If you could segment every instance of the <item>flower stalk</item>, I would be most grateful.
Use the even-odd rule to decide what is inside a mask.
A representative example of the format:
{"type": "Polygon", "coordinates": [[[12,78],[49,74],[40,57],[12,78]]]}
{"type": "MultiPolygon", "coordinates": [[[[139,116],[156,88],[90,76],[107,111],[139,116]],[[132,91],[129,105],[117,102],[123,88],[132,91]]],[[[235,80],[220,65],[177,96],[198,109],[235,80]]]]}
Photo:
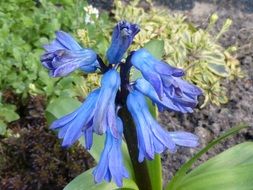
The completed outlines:
{"type": "Polygon", "coordinates": [[[124,137],[126,142],[134,171],[134,177],[139,188],[139,190],[152,190],[151,182],[146,161],[140,163],[138,160],[139,151],[138,148],[137,135],[135,125],[129,112],[126,106],[126,101],[129,93],[128,89],[130,71],[131,67],[131,63],[130,61],[132,56],[132,52],[129,57],[127,59],[125,64],[121,64],[120,67],[121,87],[121,91],[118,93],[116,101],[120,101],[119,102],[122,106],[118,113],[123,123],[124,127],[123,126],[124,132],[123,130],[124,137]]]}
{"type": "Polygon", "coordinates": [[[142,162],[138,162],[138,155],[139,153],[137,145],[138,145],[137,138],[137,136],[135,126],[130,114],[126,107],[125,106],[121,108],[119,112],[119,116],[122,120],[125,126],[124,127],[124,132],[123,132],[130,156],[132,165],[134,170],[134,174],[135,180],[139,189],[140,190],[152,190],[152,187],[150,178],[146,161],[142,162]]]}

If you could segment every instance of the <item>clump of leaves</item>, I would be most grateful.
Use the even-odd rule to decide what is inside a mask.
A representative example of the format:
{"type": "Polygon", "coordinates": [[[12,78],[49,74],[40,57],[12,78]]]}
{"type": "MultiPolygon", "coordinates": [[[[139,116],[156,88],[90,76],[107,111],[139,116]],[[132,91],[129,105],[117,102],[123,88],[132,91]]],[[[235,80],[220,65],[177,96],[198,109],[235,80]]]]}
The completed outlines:
{"type": "Polygon", "coordinates": [[[8,123],[13,121],[19,119],[19,115],[16,112],[16,106],[11,104],[3,104],[2,101],[2,94],[0,91],[0,136],[4,136],[8,134],[7,125],[8,123]]]}
{"type": "MultiPolygon", "coordinates": [[[[230,79],[243,76],[239,65],[239,61],[232,56],[228,51],[221,47],[217,41],[233,22],[231,20],[227,19],[218,33],[214,35],[210,35],[209,30],[213,28],[218,18],[215,14],[211,16],[209,26],[205,29],[197,28],[190,23],[186,22],[184,15],[173,15],[169,14],[168,10],[164,10],[160,7],[151,6],[150,10],[146,11],[141,7],[138,8],[139,0],[135,0],[126,5],[119,1],[115,1],[115,8],[113,11],[115,19],[120,20],[125,19],[135,23],[139,23],[142,29],[135,39],[135,43],[132,47],[133,50],[144,46],[151,46],[159,49],[159,51],[163,51],[163,58],[169,63],[175,66],[186,70],[186,79],[194,83],[204,90],[205,96],[204,106],[209,102],[219,105],[227,102],[226,90],[221,83],[222,79],[228,78],[230,79]]],[[[152,5],[151,0],[148,1],[152,5]]]]}
{"type": "MultiPolygon", "coordinates": [[[[42,68],[39,59],[42,52],[42,46],[47,43],[54,37],[54,32],[60,29],[72,32],[77,30],[81,24],[84,24],[84,14],[83,7],[87,4],[85,1],[67,0],[62,1],[50,0],[51,1],[43,0],[38,1],[22,0],[11,0],[7,2],[3,1],[0,2],[0,58],[0,88],[2,94],[7,88],[25,100],[30,95],[43,95],[50,99],[61,96],[74,97],[88,93],[87,90],[89,90],[85,83],[90,81],[79,73],[63,79],[51,79],[46,70],[42,68]]],[[[15,112],[16,106],[7,104],[0,99],[0,134],[4,134],[6,131],[6,124],[19,118],[15,112]]]]}
{"type": "Polygon", "coordinates": [[[79,174],[93,166],[93,159],[84,151],[83,147],[77,145],[67,150],[63,150],[54,133],[43,126],[42,127],[32,128],[28,129],[24,128],[20,131],[18,136],[6,139],[0,141],[0,189],[14,189],[18,190],[23,189],[62,189],[68,182],[79,174]]]}

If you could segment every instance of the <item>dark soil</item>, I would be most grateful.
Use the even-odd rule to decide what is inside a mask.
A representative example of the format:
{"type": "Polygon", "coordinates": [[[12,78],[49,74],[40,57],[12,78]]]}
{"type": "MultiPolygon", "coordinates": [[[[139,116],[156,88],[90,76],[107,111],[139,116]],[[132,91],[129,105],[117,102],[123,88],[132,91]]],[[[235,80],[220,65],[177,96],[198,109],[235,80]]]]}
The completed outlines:
{"type": "MultiPolygon", "coordinates": [[[[18,103],[19,107],[21,119],[10,124],[9,127],[14,133],[14,135],[8,138],[0,138],[0,189],[5,190],[61,190],[75,177],[93,166],[94,162],[90,155],[80,145],[76,145],[69,149],[63,149],[60,144],[60,141],[55,133],[49,129],[44,116],[44,104],[45,102],[43,97],[38,96],[36,97],[30,97],[28,102],[24,105],[18,103]]],[[[6,101],[10,102],[17,99],[10,92],[8,97],[6,94],[6,101]]]]}

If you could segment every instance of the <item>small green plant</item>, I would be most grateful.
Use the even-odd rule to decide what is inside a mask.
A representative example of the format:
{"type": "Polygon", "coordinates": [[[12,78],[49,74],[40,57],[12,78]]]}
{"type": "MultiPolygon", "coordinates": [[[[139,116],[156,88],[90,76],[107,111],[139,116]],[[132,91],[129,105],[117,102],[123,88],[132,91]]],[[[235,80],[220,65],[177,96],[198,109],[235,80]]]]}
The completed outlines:
{"type": "MultiPolygon", "coordinates": [[[[47,72],[43,69],[39,63],[39,59],[42,52],[42,46],[50,40],[54,35],[55,31],[61,28],[68,31],[75,32],[84,22],[84,11],[82,10],[86,2],[77,0],[53,1],[39,0],[41,1],[20,0],[12,0],[7,2],[2,0],[0,3],[0,46],[1,50],[0,55],[0,87],[2,94],[6,90],[10,90],[19,96],[24,100],[30,95],[45,95],[48,99],[60,97],[58,96],[76,97],[81,94],[87,94],[89,89],[88,85],[97,85],[94,79],[84,77],[79,73],[64,79],[50,79],[47,72]]],[[[15,106],[13,105],[6,104],[0,100],[0,122],[2,130],[7,126],[3,125],[19,118],[15,112],[15,106]],[[10,112],[13,117],[9,118],[10,112]]]]}

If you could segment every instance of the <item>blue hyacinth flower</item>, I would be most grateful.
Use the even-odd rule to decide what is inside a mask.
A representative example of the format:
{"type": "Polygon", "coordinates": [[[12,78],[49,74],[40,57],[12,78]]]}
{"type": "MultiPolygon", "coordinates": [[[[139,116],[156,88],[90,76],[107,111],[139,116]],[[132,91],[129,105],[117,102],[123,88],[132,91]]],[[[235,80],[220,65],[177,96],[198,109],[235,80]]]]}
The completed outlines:
{"type": "Polygon", "coordinates": [[[101,152],[100,160],[93,172],[95,182],[98,183],[102,182],[102,180],[107,180],[105,181],[110,182],[112,180],[116,183],[118,187],[122,187],[123,178],[128,178],[129,176],[127,171],[124,166],[123,161],[121,148],[122,140],[123,127],[121,119],[118,116],[117,121],[117,129],[119,134],[119,138],[115,138],[109,129],[107,129],[106,134],[106,138],[104,148],[102,154],[101,152]]]}
{"type": "Polygon", "coordinates": [[[93,128],[94,132],[100,135],[104,133],[105,133],[106,129],[109,127],[113,135],[116,137],[118,136],[116,125],[115,101],[115,98],[118,90],[120,86],[120,78],[119,74],[115,69],[111,69],[104,74],[101,81],[101,85],[100,92],[98,98],[98,100],[94,109],[95,109],[93,123],[93,128]]]}
{"type": "MultiPolygon", "coordinates": [[[[171,92],[170,93],[166,93],[164,97],[161,100],[158,96],[155,90],[151,84],[147,81],[145,79],[141,78],[142,79],[137,79],[134,86],[137,90],[145,95],[151,99],[153,103],[157,105],[159,111],[169,110],[176,111],[184,113],[191,112],[193,112],[193,108],[197,105],[198,101],[197,98],[201,93],[200,89],[193,85],[179,78],[174,78],[170,80],[174,82],[167,88],[171,90],[171,92]],[[178,88],[178,92],[180,89],[180,94],[172,91],[176,84],[178,88]]],[[[167,90],[166,87],[165,90],[167,90]]]]}
{"type": "Polygon", "coordinates": [[[197,100],[198,96],[202,94],[202,91],[197,87],[185,81],[181,78],[184,74],[183,70],[173,67],[168,64],[158,60],[153,57],[148,51],[144,49],[140,49],[134,53],[131,59],[132,64],[139,70],[140,70],[145,80],[141,80],[137,81],[137,89],[143,93],[151,98],[158,106],[162,110],[165,108],[176,111],[179,111],[184,113],[188,112],[192,112],[192,108],[196,106],[198,101],[197,100]],[[158,100],[156,95],[154,94],[154,90],[158,96],[160,100],[158,100]]]}
{"type": "Polygon", "coordinates": [[[82,68],[83,71],[88,72],[94,72],[99,66],[97,59],[97,54],[93,50],[89,49],[82,48],[70,35],[62,31],[58,31],[56,34],[56,39],[52,41],[52,43],[44,46],[45,52],[41,57],[41,61],[42,65],[48,69],[50,76],[54,77],[58,77],[65,76],[77,69],[82,68]]]}
{"type": "Polygon", "coordinates": [[[103,75],[101,82],[101,87],[91,93],[84,102],[81,107],[72,113],[65,116],[53,122],[51,126],[52,129],[60,129],[59,134],[58,132],[59,138],[63,138],[62,146],[67,147],[71,146],[75,142],[76,142],[83,133],[86,143],[86,148],[90,150],[92,143],[92,133],[94,132],[100,135],[104,133],[108,128],[111,132],[116,138],[119,137],[118,131],[116,126],[116,122],[115,101],[116,94],[120,85],[120,79],[117,70],[111,69],[103,75]]]}
{"type": "Polygon", "coordinates": [[[63,139],[62,146],[65,147],[69,147],[79,139],[81,135],[84,135],[85,139],[86,149],[90,149],[92,145],[93,135],[92,124],[93,122],[94,108],[97,102],[97,99],[99,95],[100,89],[97,89],[90,93],[84,102],[78,109],[71,113],[53,122],[50,128],[53,129],[59,129],[58,136],[61,139],[63,139]]]}
{"type": "Polygon", "coordinates": [[[190,133],[184,132],[168,132],[163,129],[156,121],[152,116],[149,111],[144,95],[137,91],[138,90],[134,90],[127,96],[127,107],[132,116],[136,127],[137,133],[139,153],[138,161],[142,162],[145,158],[149,160],[154,159],[154,154],[159,154],[163,152],[168,149],[172,153],[176,151],[177,147],[176,145],[184,146],[189,147],[196,147],[198,144],[198,137],[190,133]]]}
{"type": "Polygon", "coordinates": [[[130,23],[125,21],[120,21],[115,27],[113,31],[112,37],[111,44],[106,54],[108,60],[110,64],[116,64],[120,62],[124,54],[127,50],[128,48],[131,44],[135,36],[140,30],[138,25],[130,23]]]}
{"type": "Polygon", "coordinates": [[[157,93],[160,99],[164,96],[164,91],[165,85],[170,85],[166,83],[169,82],[168,77],[180,77],[184,76],[184,70],[173,67],[168,64],[158,60],[151,55],[146,49],[142,48],[133,53],[131,60],[131,63],[139,70],[140,70],[144,78],[153,86],[157,93]]]}

